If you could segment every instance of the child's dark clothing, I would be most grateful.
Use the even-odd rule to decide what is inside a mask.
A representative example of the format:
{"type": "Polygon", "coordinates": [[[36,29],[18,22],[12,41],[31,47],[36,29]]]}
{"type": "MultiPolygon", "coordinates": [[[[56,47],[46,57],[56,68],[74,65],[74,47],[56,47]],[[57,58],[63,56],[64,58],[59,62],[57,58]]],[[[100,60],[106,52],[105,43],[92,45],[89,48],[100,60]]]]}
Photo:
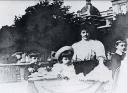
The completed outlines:
{"type": "Polygon", "coordinates": [[[121,63],[121,62],[123,59],[125,54],[120,55],[116,53],[115,52],[112,56],[111,61],[111,69],[113,72],[114,73],[116,69],[120,67],[121,63]]]}

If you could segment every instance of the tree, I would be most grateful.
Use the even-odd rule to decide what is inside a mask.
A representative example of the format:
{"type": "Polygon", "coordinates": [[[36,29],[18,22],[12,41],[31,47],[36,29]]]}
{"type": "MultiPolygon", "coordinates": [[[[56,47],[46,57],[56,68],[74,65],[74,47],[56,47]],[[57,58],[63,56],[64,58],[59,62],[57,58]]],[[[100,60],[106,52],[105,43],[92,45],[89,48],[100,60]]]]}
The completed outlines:
{"type": "Polygon", "coordinates": [[[16,50],[16,46],[17,48],[16,43],[17,38],[18,40],[18,35],[16,31],[14,31],[14,27],[10,26],[11,27],[7,26],[3,26],[0,30],[0,43],[1,41],[0,48],[1,52],[5,50],[4,49],[10,48],[8,51],[9,53],[14,51],[12,50],[16,50]]]}
{"type": "Polygon", "coordinates": [[[117,40],[122,39],[120,40],[125,40],[128,36],[128,13],[125,15],[118,15],[117,14],[116,19],[112,24],[109,35],[105,38],[106,44],[107,49],[111,51],[114,51],[114,45],[117,40]]]}
{"type": "Polygon", "coordinates": [[[20,38],[18,41],[19,47],[19,49],[23,50],[27,48],[27,49],[34,50],[38,50],[36,49],[46,48],[50,50],[57,50],[61,47],[65,45],[69,45],[78,40],[78,29],[80,21],[78,20],[81,18],[76,18],[74,13],[69,13],[69,7],[63,6],[63,1],[59,0],[53,0],[52,4],[47,1],[40,2],[34,6],[29,7],[25,10],[26,14],[21,17],[15,17],[15,25],[16,30],[19,34],[20,38]],[[35,47],[33,46],[34,44],[35,46],[35,47]],[[27,47],[31,46],[30,47],[30,48],[27,47]]]}
{"type": "Polygon", "coordinates": [[[8,61],[8,59],[11,55],[12,54],[17,50],[17,46],[16,41],[18,39],[18,35],[17,32],[16,32],[14,27],[12,26],[6,26],[8,25],[4,26],[0,29],[0,43],[1,41],[0,48],[0,61],[1,59],[0,63],[10,63],[12,62],[8,61]]]}

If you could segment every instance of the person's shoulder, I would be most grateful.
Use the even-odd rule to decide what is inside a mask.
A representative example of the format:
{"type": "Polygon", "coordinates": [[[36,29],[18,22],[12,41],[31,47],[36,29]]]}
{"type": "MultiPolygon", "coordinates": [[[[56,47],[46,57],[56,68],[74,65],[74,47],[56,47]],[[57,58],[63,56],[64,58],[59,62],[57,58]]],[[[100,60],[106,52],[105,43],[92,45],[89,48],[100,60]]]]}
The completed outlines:
{"type": "Polygon", "coordinates": [[[114,58],[119,58],[121,56],[119,54],[115,53],[113,53],[112,56],[114,58]]]}
{"type": "Polygon", "coordinates": [[[63,65],[59,63],[56,63],[56,65],[55,63],[53,67],[61,67],[63,65]]]}
{"type": "Polygon", "coordinates": [[[82,41],[77,41],[79,42],[75,42],[74,44],[71,45],[74,46],[79,45],[81,42],[82,41]]]}
{"type": "Polygon", "coordinates": [[[99,45],[103,44],[101,41],[97,40],[90,40],[90,42],[94,44],[99,45]]]}
{"type": "Polygon", "coordinates": [[[61,71],[64,67],[64,65],[59,63],[58,63],[54,65],[52,69],[52,71],[61,71]]]}
{"type": "Polygon", "coordinates": [[[103,43],[101,41],[97,40],[91,40],[92,42],[101,43],[103,43]]]}
{"type": "Polygon", "coordinates": [[[119,62],[120,63],[122,59],[122,57],[116,53],[115,53],[113,54],[112,55],[111,60],[112,64],[114,62],[119,62]]]}

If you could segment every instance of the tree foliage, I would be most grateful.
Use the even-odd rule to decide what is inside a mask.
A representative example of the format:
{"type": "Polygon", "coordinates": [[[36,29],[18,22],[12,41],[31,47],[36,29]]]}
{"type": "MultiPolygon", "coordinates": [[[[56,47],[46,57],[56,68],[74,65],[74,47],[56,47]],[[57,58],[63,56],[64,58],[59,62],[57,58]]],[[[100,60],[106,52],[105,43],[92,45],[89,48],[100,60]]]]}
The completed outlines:
{"type": "Polygon", "coordinates": [[[128,13],[125,15],[118,15],[116,16],[116,20],[114,21],[111,27],[109,34],[105,39],[108,50],[113,51],[114,51],[114,45],[117,40],[126,40],[124,39],[128,38],[128,13]]]}
{"type": "Polygon", "coordinates": [[[8,51],[5,52],[9,53],[7,52],[13,52],[13,48],[15,51],[17,47],[16,42],[17,39],[18,41],[18,35],[14,28],[10,26],[11,27],[7,26],[3,26],[0,30],[0,40],[1,44],[0,45],[0,49],[1,53],[8,48],[8,51]],[[15,48],[14,49],[14,47],[15,47],[15,48]]]}
{"type": "MultiPolygon", "coordinates": [[[[19,16],[15,16],[14,23],[15,24],[9,27],[9,26],[2,27],[2,28],[0,31],[1,39],[0,37],[1,42],[5,42],[0,45],[0,48],[4,46],[5,47],[15,47],[13,48],[17,51],[35,51],[44,52],[41,50],[46,49],[50,51],[53,50],[55,51],[59,49],[61,47],[67,45],[71,45],[71,44],[80,40],[80,35],[79,30],[81,23],[90,24],[90,31],[94,32],[92,37],[94,38],[95,37],[101,41],[103,41],[107,46],[106,41],[109,42],[110,39],[106,38],[105,37],[106,33],[103,33],[107,31],[106,30],[102,32],[97,30],[93,25],[96,23],[93,20],[91,21],[87,19],[83,19],[79,17],[78,17],[73,13],[69,12],[69,6],[64,6],[63,3],[65,3],[61,0],[53,0],[52,2],[48,2],[47,0],[40,2],[33,6],[28,7],[25,11],[25,14],[20,17],[19,16]],[[4,43],[6,42],[11,42],[8,44],[4,43]],[[4,35],[7,34],[6,36],[4,35]]],[[[112,37],[113,36],[109,35],[107,32],[108,37],[112,37]]]]}
{"type": "Polygon", "coordinates": [[[44,48],[42,47],[52,50],[56,50],[61,47],[65,45],[68,45],[74,42],[78,39],[77,36],[78,34],[79,18],[75,17],[75,14],[73,13],[69,13],[69,7],[67,6],[63,6],[63,1],[59,0],[53,0],[52,4],[47,1],[40,2],[34,6],[29,7],[25,10],[26,14],[21,17],[15,17],[15,22],[14,26],[16,30],[19,34],[20,38],[17,42],[19,42],[19,49],[24,50],[29,49],[34,50],[44,48]]]}

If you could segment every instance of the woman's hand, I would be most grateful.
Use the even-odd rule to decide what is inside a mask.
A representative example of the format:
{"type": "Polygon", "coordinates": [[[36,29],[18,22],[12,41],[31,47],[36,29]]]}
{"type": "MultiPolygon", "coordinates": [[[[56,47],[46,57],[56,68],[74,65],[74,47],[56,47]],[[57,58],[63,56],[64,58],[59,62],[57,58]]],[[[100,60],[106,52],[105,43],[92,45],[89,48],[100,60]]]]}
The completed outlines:
{"type": "Polygon", "coordinates": [[[102,57],[98,57],[99,65],[101,62],[101,65],[104,61],[104,58],[102,57]]]}

